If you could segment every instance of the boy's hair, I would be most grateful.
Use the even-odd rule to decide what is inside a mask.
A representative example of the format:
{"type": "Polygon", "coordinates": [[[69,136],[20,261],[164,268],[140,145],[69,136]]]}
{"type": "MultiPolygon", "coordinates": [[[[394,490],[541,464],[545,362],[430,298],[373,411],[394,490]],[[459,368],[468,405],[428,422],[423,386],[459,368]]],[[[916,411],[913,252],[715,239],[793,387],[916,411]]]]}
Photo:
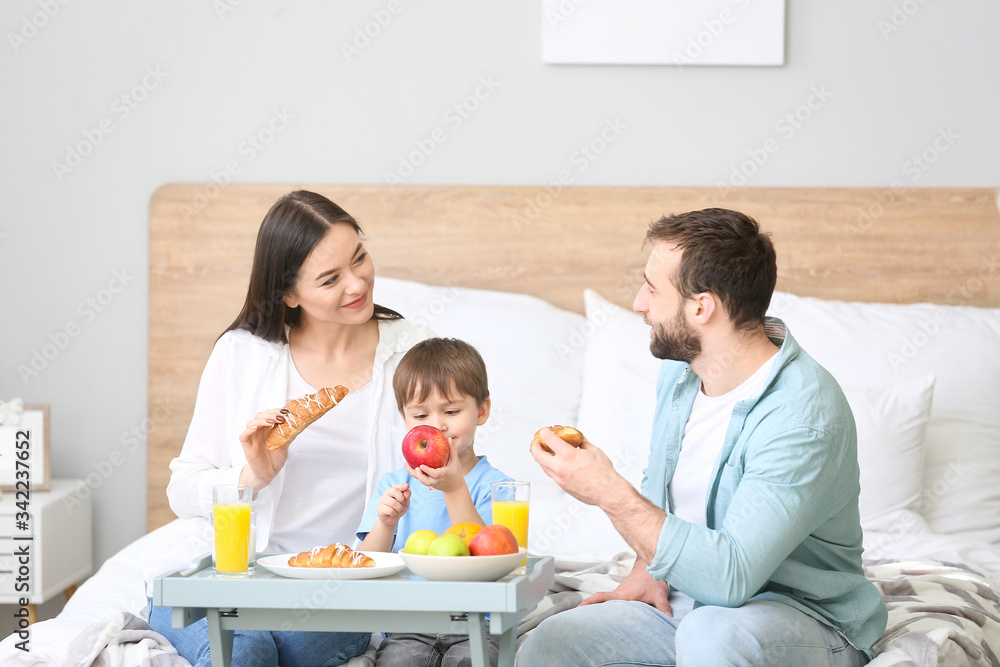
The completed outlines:
{"type": "Polygon", "coordinates": [[[775,249],[768,234],[764,232],[753,218],[739,212],[717,207],[664,217],[651,224],[646,236],[646,242],[675,242],[683,251],[677,274],[670,279],[682,297],[687,298],[702,292],[712,292],[720,298],[734,326],[738,329],[752,329],[763,325],[765,314],[775,287],[777,274],[775,249]]]}
{"type": "Polygon", "coordinates": [[[425,401],[435,387],[442,395],[452,399],[452,391],[474,398],[479,407],[489,398],[487,371],[482,357],[472,345],[454,338],[430,338],[417,343],[401,359],[393,378],[393,387],[398,408],[401,412],[408,401],[425,401]]]}

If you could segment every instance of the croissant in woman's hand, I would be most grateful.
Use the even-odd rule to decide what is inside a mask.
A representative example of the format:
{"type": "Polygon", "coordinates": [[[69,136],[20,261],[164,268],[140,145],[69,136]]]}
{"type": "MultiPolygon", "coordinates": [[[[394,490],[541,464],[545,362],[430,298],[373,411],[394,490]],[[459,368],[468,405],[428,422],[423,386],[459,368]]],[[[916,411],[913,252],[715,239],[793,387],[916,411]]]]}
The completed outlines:
{"type": "Polygon", "coordinates": [[[267,449],[274,450],[288,443],[310,425],[339,403],[348,394],[348,389],[340,384],[332,388],[323,388],[314,394],[310,394],[293,400],[286,404],[283,411],[284,421],[275,424],[268,436],[266,443],[267,449]]]}

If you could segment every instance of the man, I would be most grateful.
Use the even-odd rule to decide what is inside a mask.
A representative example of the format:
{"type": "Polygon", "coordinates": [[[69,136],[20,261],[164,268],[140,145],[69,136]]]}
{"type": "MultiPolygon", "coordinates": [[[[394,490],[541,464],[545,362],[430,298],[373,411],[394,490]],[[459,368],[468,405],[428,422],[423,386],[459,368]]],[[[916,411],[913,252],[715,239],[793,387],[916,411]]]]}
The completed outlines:
{"type": "Polygon", "coordinates": [[[602,451],[588,442],[578,450],[544,429],[542,437],[554,455],[533,444],[532,455],[550,477],[575,498],[603,509],[638,556],[632,572],[615,590],[590,596],[578,608],[552,616],[529,635],[517,660],[527,667],[561,665],[743,665],[846,666],[866,664],[886,626],[887,610],[876,588],[863,577],[856,432],[851,411],[835,379],[800,348],[780,320],[764,317],[777,279],[774,246],[753,219],[729,209],[708,209],[659,219],[645,235],[652,249],[633,307],[651,327],[651,353],[662,360],[650,452],[641,495],[618,474],[602,451]]]}

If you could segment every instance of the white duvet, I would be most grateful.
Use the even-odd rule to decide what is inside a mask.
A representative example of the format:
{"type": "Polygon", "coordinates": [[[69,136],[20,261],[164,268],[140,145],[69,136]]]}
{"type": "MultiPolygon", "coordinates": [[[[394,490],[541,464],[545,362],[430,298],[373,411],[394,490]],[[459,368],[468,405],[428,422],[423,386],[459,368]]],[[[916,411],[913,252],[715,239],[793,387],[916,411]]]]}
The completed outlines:
{"type": "MultiPolygon", "coordinates": [[[[868,534],[869,550],[889,560],[869,562],[868,573],[887,599],[890,610],[889,629],[876,648],[881,652],[871,664],[875,667],[907,666],[924,667],[958,667],[999,664],[996,654],[1000,653],[1000,584],[993,567],[1000,567],[1000,551],[981,544],[943,536],[893,533],[889,528],[868,534]],[[952,564],[971,560],[970,569],[952,564]],[[896,553],[908,553],[911,557],[902,562],[896,553]]],[[[16,634],[0,641],[0,665],[19,667],[74,664],[67,652],[72,641],[86,631],[93,632],[99,623],[110,629],[127,613],[146,620],[149,612],[144,582],[150,554],[164,554],[188,536],[184,522],[176,520],[138,539],[107,561],[95,575],[81,585],[56,618],[32,625],[28,653],[15,648],[16,634]]],[[[630,569],[633,556],[623,553],[611,561],[597,564],[557,562],[557,580],[549,595],[518,629],[522,635],[547,616],[573,606],[592,592],[612,589],[630,569]]],[[[373,665],[372,651],[349,662],[352,667],[373,665]]]]}

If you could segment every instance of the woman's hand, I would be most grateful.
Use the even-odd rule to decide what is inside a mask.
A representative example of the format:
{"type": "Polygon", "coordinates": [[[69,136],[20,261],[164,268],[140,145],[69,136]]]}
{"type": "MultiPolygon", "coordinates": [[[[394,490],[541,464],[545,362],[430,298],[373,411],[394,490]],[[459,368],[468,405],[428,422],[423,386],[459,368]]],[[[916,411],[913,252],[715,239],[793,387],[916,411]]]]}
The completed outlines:
{"type": "Polygon", "coordinates": [[[248,463],[241,472],[240,482],[252,484],[254,495],[270,483],[285,464],[288,454],[287,443],[281,447],[273,450],[268,450],[266,446],[267,437],[274,424],[284,422],[283,407],[257,413],[247,424],[246,428],[239,436],[248,463]]]}

